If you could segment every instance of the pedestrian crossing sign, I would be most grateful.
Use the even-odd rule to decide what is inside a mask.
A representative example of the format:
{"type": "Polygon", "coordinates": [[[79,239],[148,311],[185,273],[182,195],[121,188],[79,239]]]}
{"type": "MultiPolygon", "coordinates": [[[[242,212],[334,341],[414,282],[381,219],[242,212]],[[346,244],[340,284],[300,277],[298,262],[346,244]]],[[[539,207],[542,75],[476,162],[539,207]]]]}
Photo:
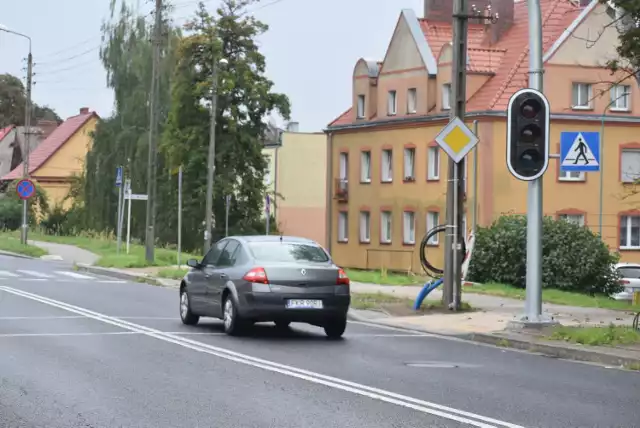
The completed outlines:
{"type": "Polygon", "coordinates": [[[592,172],[600,170],[600,134],[597,132],[562,132],[560,140],[560,171],[592,172]]]}

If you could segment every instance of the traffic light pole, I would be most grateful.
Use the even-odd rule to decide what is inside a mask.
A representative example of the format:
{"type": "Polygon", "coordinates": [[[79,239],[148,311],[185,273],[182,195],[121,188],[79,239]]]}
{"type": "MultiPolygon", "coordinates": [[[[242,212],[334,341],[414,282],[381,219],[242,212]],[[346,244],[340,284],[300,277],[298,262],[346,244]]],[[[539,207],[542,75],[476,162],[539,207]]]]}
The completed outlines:
{"type": "MultiPolygon", "coordinates": [[[[527,209],[527,235],[526,270],[526,290],[525,315],[521,322],[528,324],[536,324],[549,323],[544,318],[542,312],[542,230],[543,208],[543,176],[528,182],[527,209]]],[[[529,87],[543,93],[543,65],[542,42],[542,28],[540,0],[528,0],[529,28],[529,87]]]]}

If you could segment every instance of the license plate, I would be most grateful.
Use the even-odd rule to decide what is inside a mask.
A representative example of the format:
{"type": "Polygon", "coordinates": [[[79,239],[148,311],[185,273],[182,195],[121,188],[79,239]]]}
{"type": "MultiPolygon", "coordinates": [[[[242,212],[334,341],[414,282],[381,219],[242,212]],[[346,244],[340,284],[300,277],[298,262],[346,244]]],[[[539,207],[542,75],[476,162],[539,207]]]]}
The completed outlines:
{"type": "Polygon", "coordinates": [[[286,308],[291,309],[323,309],[323,304],[322,300],[295,299],[291,299],[286,301],[286,308]]]}

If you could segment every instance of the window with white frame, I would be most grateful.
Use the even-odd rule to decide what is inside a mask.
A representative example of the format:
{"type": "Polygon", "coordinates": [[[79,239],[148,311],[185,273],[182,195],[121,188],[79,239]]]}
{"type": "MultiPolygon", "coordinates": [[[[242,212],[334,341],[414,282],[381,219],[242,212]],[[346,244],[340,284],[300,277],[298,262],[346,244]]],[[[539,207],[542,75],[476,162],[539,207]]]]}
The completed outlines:
{"type": "Polygon", "coordinates": [[[387,107],[388,115],[393,115],[397,114],[397,92],[394,90],[390,90],[388,93],[388,105],[387,107]]]}
{"type": "Polygon", "coordinates": [[[338,242],[348,242],[348,214],[345,210],[338,213],[338,242]]]}
{"type": "Polygon", "coordinates": [[[361,170],[360,168],[361,174],[360,181],[363,183],[367,183],[371,182],[371,151],[362,151],[361,154],[361,170]]]}
{"type": "Polygon", "coordinates": [[[365,243],[370,243],[370,212],[366,211],[361,211],[360,213],[359,226],[360,242],[365,243]]]}
{"type": "Polygon", "coordinates": [[[382,167],[381,176],[381,182],[391,182],[393,179],[393,154],[391,149],[386,149],[382,151],[382,156],[381,169],[382,167]]]}
{"type": "Polygon", "coordinates": [[[442,109],[445,110],[449,110],[451,107],[451,85],[452,84],[448,83],[442,86],[442,109]]]}
{"type": "Polygon", "coordinates": [[[560,214],[558,217],[559,219],[575,224],[579,226],[584,226],[585,222],[585,219],[584,214],[560,214]]]}
{"type": "Polygon", "coordinates": [[[417,109],[417,89],[415,88],[409,88],[407,92],[407,113],[410,114],[416,113],[417,109]]]}
{"type": "Polygon", "coordinates": [[[339,178],[346,181],[348,178],[348,153],[342,152],[341,154],[340,152],[339,165],[339,178]]]}
{"type": "Polygon", "coordinates": [[[380,243],[391,243],[392,239],[392,213],[389,211],[382,211],[380,219],[381,222],[380,227],[380,243]]]}
{"type": "Polygon", "coordinates": [[[640,177],[640,150],[635,150],[623,149],[621,153],[621,181],[624,183],[632,183],[637,181],[640,177]]]}
{"type": "Polygon", "coordinates": [[[621,216],[620,221],[620,249],[640,249],[640,216],[621,216]]]}
{"type": "Polygon", "coordinates": [[[404,181],[415,181],[415,148],[408,147],[404,149],[404,181]]]}
{"type": "Polygon", "coordinates": [[[440,150],[438,146],[428,147],[428,173],[427,178],[430,180],[435,180],[439,179],[440,154],[440,150]]]}
{"type": "Polygon", "coordinates": [[[573,83],[572,92],[572,108],[577,109],[587,109],[591,108],[592,90],[592,85],[587,83],[573,83]]]}
{"type": "Polygon", "coordinates": [[[403,244],[415,244],[415,213],[411,211],[405,211],[403,214],[403,244]]]}
{"type": "Polygon", "coordinates": [[[584,172],[574,171],[562,171],[562,169],[559,173],[558,179],[561,181],[585,181],[586,176],[584,172]]]}
{"type": "MultiPolygon", "coordinates": [[[[427,212],[426,223],[427,232],[439,225],[439,212],[427,212]]],[[[428,244],[431,245],[439,245],[439,237],[437,233],[429,239],[428,244]]]]}
{"type": "Polygon", "coordinates": [[[360,119],[365,118],[365,99],[366,101],[365,95],[360,94],[362,95],[358,95],[357,100],[357,118],[360,119]]]}
{"type": "Polygon", "coordinates": [[[610,110],[627,111],[630,109],[629,103],[631,88],[629,85],[613,85],[610,90],[611,100],[611,105],[610,110]]]}

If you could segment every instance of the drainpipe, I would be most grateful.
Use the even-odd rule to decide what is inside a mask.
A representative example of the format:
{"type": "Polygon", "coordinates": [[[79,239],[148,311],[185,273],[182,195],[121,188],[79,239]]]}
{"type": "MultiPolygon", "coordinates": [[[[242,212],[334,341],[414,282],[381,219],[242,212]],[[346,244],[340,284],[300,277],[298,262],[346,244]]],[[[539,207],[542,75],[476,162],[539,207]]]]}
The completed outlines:
{"type": "Polygon", "coordinates": [[[333,217],[332,213],[333,199],[333,145],[333,135],[330,131],[327,135],[327,154],[326,159],[327,163],[326,172],[327,170],[326,182],[326,219],[325,224],[326,228],[325,235],[325,246],[330,255],[332,251],[332,224],[333,217]]]}
{"type": "MultiPolygon", "coordinates": [[[[475,145],[473,156],[473,193],[474,201],[473,205],[472,228],[472,232],[475,237],[476,233],[477,226],[478,208],[478,144],[475,145]]],[[[473,120],[473,133],[478,137],[478,120],[473,120]]]]}

